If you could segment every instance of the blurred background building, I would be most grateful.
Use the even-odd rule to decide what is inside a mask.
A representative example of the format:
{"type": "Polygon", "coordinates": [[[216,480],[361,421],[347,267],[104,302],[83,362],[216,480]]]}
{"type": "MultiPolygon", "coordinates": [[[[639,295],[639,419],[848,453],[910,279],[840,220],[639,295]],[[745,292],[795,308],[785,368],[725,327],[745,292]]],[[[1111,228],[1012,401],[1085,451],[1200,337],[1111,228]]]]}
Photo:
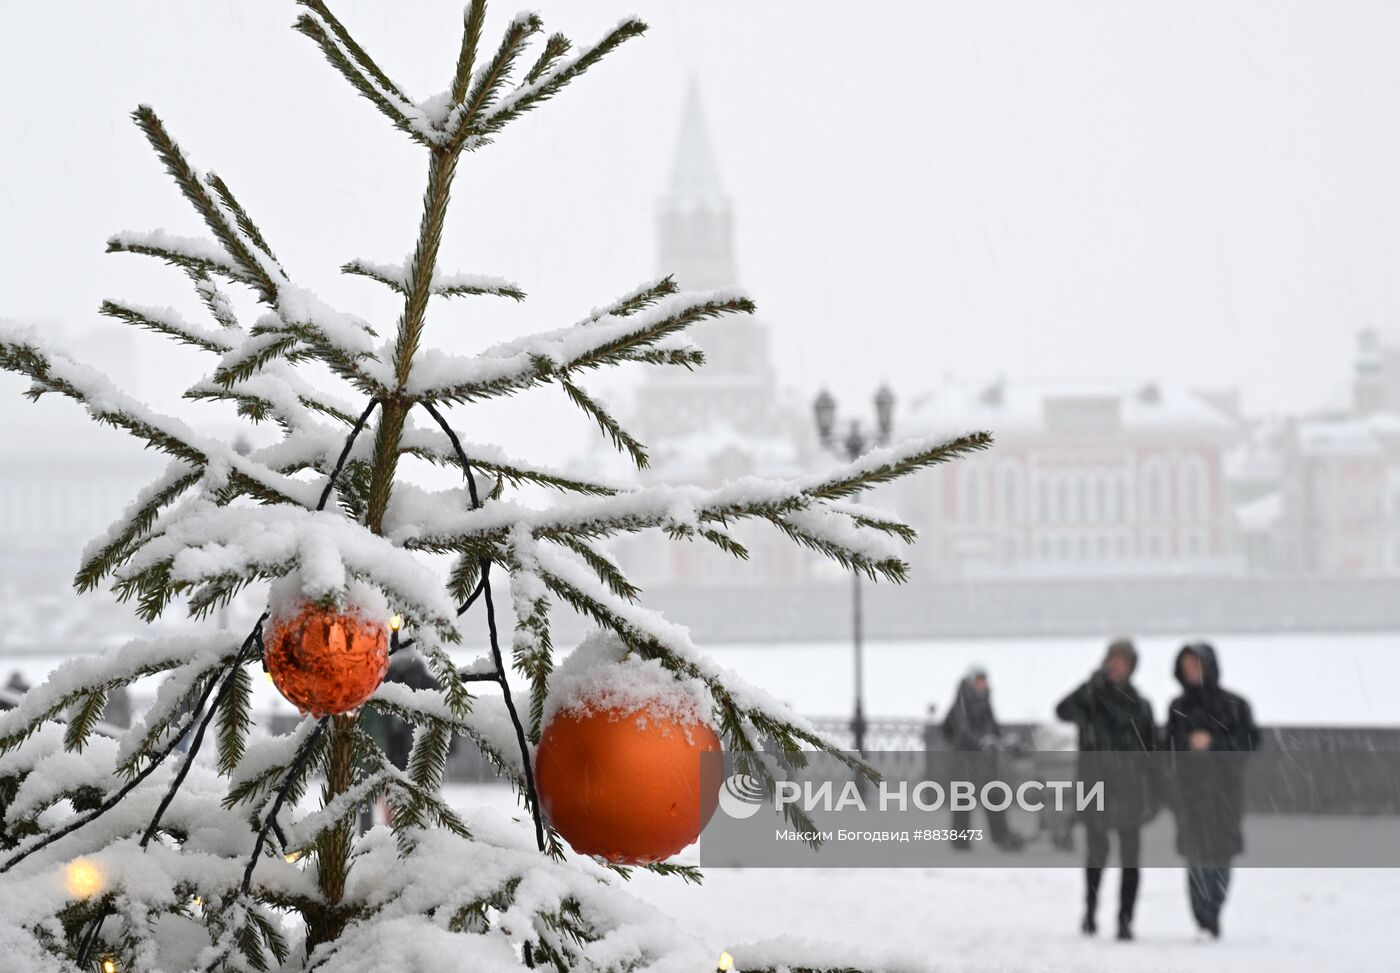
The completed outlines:
{"type": "MultiPolygon", "coordinates": [[[[1393,582],[1400,574],[1400,339],[1367,329],[1358,336],[1349,402],[1321,413],[1264,417],[1245,416],[1234,390],[1199,390],[1168,382],[1075,384],[931,377],[925,387],[896,389],[894,439],[991,430],[995,448],[883,490],[880,496],[920,531],[911,586],[873,588],[869,618],[876,637],[1106,631],[1125,621],[1136,631],[1173,628],[1385,628],[1400,624],[1393,582]]],[[[162,460],[64,406],[37,422],[8,421],[0,445],[0,609],[12,616],[0,644],[38,646],[121,637],[140,625],[102,595],[77,600],[68,588],[80,555],[160,469],[162,460]]],[[[651,483],[717,484],[745,476],[788,477],[811,473],[837,462],[818,442],[811,406],[818,389],[786,390],[779,385],[770,330],[761,319],[735,317],[702,323],[691,334],[708,356],[705,368],[644,368],[623,421],[651,450],[652,466],[639,474],[602,444],[577,463],[651,483]]],[[[840,571],[765,525],[743,525],[735,534],[752,555],[740,562],[700,541],[680,543],[649,534],[621,539],[613,549],[653,603],[711,639],[811,638],[844,630],[849,614],[840,571]]],[[[690,290],[730,287],[743,278],[734,244],[735,213],[724,186],[698,86],[692,82],[683,106],[673,164],[655,215],[657,267],[690,290]]],[[[106,327],[84,347],[129,372],[133,336],[106,327]]]]}

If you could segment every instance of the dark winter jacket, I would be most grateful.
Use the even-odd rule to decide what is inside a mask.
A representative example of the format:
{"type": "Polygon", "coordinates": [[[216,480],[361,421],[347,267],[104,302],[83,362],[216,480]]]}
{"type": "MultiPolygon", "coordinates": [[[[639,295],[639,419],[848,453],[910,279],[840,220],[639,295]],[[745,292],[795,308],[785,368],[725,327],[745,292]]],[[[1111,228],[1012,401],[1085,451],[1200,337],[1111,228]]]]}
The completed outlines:
{"type": "Polygon", "coordinates": [[[993,712],[990,700],[990,690],[979,692],[974,685],[975,676],[969,675],[962,680],[943,723],[943,734],[951,750],[959,751],[947,764],[952,779],[970,781],[979,785],[998,777],[1000,729],[993,712]]]}
{"type": "Polygon", "coordinates": [[[1103,812],[1091,809],[1085,818],[1112,828],[1138,828],[1154,816],[1159,807],[1162,788],[1155,767],[1144,754],[1155,749],[1155,729],[1150,704],[1131,683],[1112,684],[1101,669],[1059,703],[1055,712],[1059,718],[1077,725],[1079,740],[1079,779],[1087,783],[1104,783],[1103,812]]]}
{"type": "Polygon", "coordinates": [[[994,715],[990,700],[990,690],[979,692],[974,685],[975,677],[967,676],[961,682],[943,723],[944,737],[952,749],[962,751],[995,750],[1000,734],[1000,730],[994,715]]]}
{"type": "Polygon", "coordinates": [[[1173,803],[1177,819],[1177,850],[1190,862],[1211,865],[1226,865],[1243,850],[1242,818],[1243,814],[1245,755],[1259,748],[1260,735],[1247,700],[1219,686],[1220,668],[1213,648],[1204,642],[1183,647],[1176,660],[1175,674],[1184,691],[1170,706],[1162,746],[1171,753],[1173,803]],[[1196,654],[1202,665],[1202,685],[1189,687],[1182,677],[1182,659],[1189,653],[1196,654]],[[1204,730],[1212,735],[1208,754],[1191,753],[1190,737],[1193,730],[1204,730]]]}

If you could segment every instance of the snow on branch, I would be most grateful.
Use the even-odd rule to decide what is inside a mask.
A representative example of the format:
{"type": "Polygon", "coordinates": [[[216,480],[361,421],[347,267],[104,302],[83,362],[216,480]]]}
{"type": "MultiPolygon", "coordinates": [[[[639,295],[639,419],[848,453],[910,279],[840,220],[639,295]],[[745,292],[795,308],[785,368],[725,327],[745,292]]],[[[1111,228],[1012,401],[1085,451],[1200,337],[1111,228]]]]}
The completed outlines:
{"type": "Polygon", "coordinates": [[[126,685],[140,678],[164,672],[195,660],[221,658],[237,651],[243,637],[233,633],[220,632],[207,635],[180,635],[130,641],[118,650],[100,655],[76,657],[62,664],[51,673],[44,682],[25,693],[16,707],[0,714],[0,753],[23,741],[43,723],[56,717],[83,695],[126,685]]]}
{"type": "Polygon", "coordinates": [[[639,285],[601,308],[594,308],[587,317],[578,322],[576,326],[584,326],[595,323],[608,316],[625,316],[654,305],[661,298],[680,293],[672,275],[667,275],[639,285]]]}
{"type": "MultiPolygon", "coordinates": [[[[278,279],[283,276],[274,258],[254,241],[262,238],[243,209],[237,203],[227,185],[216,179],[211,179],[191,166],[152,108],[141,104],[131,115],[186,198],[196,210],[223,249],[218,262],[232,261],[236,272],[216,271],[256,287],[262,300],[269,303],[275,298],[278,279]]],[[[196,240],[195,244],[207,251],[207,245],[196,240]]]]}
{"type": "Polygon", "coordinates": [[[711,950],[676,926],[674,921],[609,881],[609,872],[587,859],[552,861],[521,840],[520,831],[498,812],[481,810],[464,818],[475,840],[467,841],[437,830],[424,831],[403,861],[392,843],[371,837],[360,851],[352,894],[366,915],[354,919],[339,939],[316,950],[310,958],[313,969],[371,973],[408,964],[422,973],[454,973],[465,968],[493,971],[519,971],[521,946],[528,943],[538,965],[561,969],[667,971],[708,969],[715,962],[711,950]]]}
{"type": "Polygon", "coordinates": [[[188,271],[197,271],[222,276],[240,283],[254,283],[245,272],[229,260],[223,248],[209,240],[174,235],[162,230],[144,232],[126,231],[113,235],[107,242],[107,253],[129,253],[156,257],[188,271]]]}
{"type": "Polygon", "coordinates": [[[233,344],[227,331],[216,331],[185,321],[177,311],[170,307],[161,308],[123,304],[108,300],[101,304],[100,314],[173,338],[178,342],[217,354],[222,354],[232,350],[233,344]]]}
{"type": "Polygon", "coordinates": [[[398,612],[422,625],[432,627],[443,641],[457,642],[456,607],[442,592],[440,582],[430,568],[403,549],[339,513],[283,504],[254,507],[220,507],[206,502],[189,511],[149,541],[116,572],[120,597],[140,596],[142,615],[154,618],[175,595],[208,585],[241,584],[256,578],[277,579],[298,568],[302,575],[305,595],[310,599],[342,599],[352,578],[366,581],[386,592],[398,612]]]}
{"type": "MultiPolygon", "coordinates": [[[[518,301],[524,300],[526,295],[519,285],[500,277],[464,273],[448,274],[436,271],[429,286],[429,294],[447,297],[473,295],[494,295],[508,297],[518,301]]],[[[401,294],[408,293],[408,270],[406,264],[386,264],[357,259],[344,264],[341,269],[343,273],[370,278],[401,294]]]]}
{"type": "MultiPolygon", "coordinates": [[[[500,478],[513,485],[528,483],[563,491],[588,495],[614,495],[622,488],[618,485],[587,479],[546,466],[513,458],[493,444],[463,442],[463,447],[474,468],[500,478]]],[[[402,452],[437,465],[461,467],[456,451],[446,437],[435,427],[410,426],[405,431],[401,441],[402,452]]]]}
{"type": "Polygon", "coordinates": [[[431,147],[442,144],[443,134],[435,125],[436,119],[406,96],[373,62],[323,4],[315,0],[298,0],[302,5],[311,9],[311,13],[301,14],[293,28],[315,41],[326,58],[358,92],[372,103],[399,129],[421,144],[431,147]]]}
{"type": "Polygon", "coordinates": [[[836,499],[848,497],[866,488],[892,481],[915,471],[955,460],[964,455],[989,448],[994,440],[989,432],[975,432],[950,439],[918,439],[871,450],[855,461],[828,474],[799,481],[802,491],[809,496],[825,499],[836,499]]]}
{"type": "Polygon", "coordinates": [[[83,552],[80,566],[73,583],[80,593],[94,589],[127,555],[150,530],[161,510],[175,502],[202,479],[203,470],[182,460],[173,460],[158,478],[141,491],[104,533],[90,541],[83,552]]]}
{"type": "MultiPolygon", "coordinates": [[[[443,127],[451,140],[450,144],[458,151],[474,148],[484,142],[473,130],[476,122],[489,108],[508,81],[511,70],[522,53],[528,38],[542,29],[541,20],[535,12],[525,11],[516,15],[508,26],[497,50],[489,62],[479,70],[471,74],[465,96],[453,106],[443,127]]],[[[461,83],[462,64],[459,58],[458,78],[454,82],[454,95],[461,83]]],[[[471,33],[472,19],[469,13],[467,33],[471,33]]]]}
{"type": "MultiPolygon", "coordinates": [[[[329,418],[345,426],[353,425],[355,417],[349,404],[327,395],[305,380],[285,361],[271,361],[255,374],[226,386],[210,380],[199,381],[184,393],[184,398],[196,401],[230,401],[237,405],[239,414],[257,422],[271,419],[277,422],[289,436],[312,432],[343,437],[343,430],[333,430],[319,420],[329,418]]],[[[305,464],[291,468],[282,464],[271,462],[266,455],[258,453],[260,460],[284,472],[291,472],[293,468],[303,468],[305,464]]]]}
{"type": "Polygon", "coordinates": [[[426,349],[415,363],[406,391],[420,400],[438,403],[461,403],[503,395],[622,360],[629,354],[655,345],[659,341],[705,319],[733,313],[753,313],[754,303],[739,290],[719,290],[714,292],[668,295],[645,310],[591,319],[586,327],[576,326],[544,332],[495,345],[474,356],[462,357],[426,349]]]}
{"type": "Polygon", "coordinates": [[[546,57],[558,62],[547,70],[533,71],[522,84],[500,99],[488,112],[465,115],[457,138],[461,140],[468,136],[478,141],[485,140],[500,130],[509,122],[554,96],[561,89],[627,40],[642,35],[648,26],[639,19],[629,17],[622,20],[599,41],[582,49],[577,56],[564,60],[558,60],[559,47],[547,51],[546,57]]]}
{"type": "Polygon", "coordinates": [[[76,362],[39,339],[33,330],[0,323],[0,367],[23,374],[34,380],[33,396],[54,391],[81,403],[95,420],[123,429],[159,450],[192,465],[224,471],[256,498],[313,506],[316,500],[313,486],[284,476],[241,454],[227,443],[198,435],[181,421],[158,414],[116,388],[102,373],[76,362]]]}

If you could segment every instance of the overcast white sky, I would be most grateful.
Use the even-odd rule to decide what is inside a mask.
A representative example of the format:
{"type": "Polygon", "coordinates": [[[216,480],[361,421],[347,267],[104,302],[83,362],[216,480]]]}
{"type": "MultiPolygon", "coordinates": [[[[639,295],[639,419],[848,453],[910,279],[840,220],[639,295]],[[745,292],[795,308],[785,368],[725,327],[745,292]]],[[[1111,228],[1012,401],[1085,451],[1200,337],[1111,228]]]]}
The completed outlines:
{"type": "MultiPolygon", "coordinates": [[[[665,184],[688,75],[699,78],[725,183],[735,202],[741,274],[773,329],[782,382],[807,394],[823,383],[862,397],[884,378],[908,396],[945,373],[1043,379],[1132,377],[1242,387],[1254,411],[1305,410],[1337,395],[1347,379],[1356,329],[1395,322],[1400,298],[1400,5],[1386,2],[864,2],[536,0],[548,28],[591,39],[626,12],[641,12],[653,29],[462,165],[445,252],[448,266],[520,279],[532,297],[521,309],[477,301],[438,318],[431,340],[464,350],[525,328],[562,324],[654,273],[654,205],[665,184]]],[[[199,229],[125,114],[140,101],[152,102],[196,161],[229,179],[294,275],[333,301],[391,323],[394,309],[369,282],[340,280],[334,269],[351,256],[398,260],[412,245],[424,168],[420,153],[324,64],[311,42],[288,29],[296,9],[283,0],[6,1],[0,14],[0,315],[84,327],[103,296],[186,306],[183,278],[140,258],[102,255],[105,236],[121,228],[199,229]]],[[[450,0],[335,0],[333,7],[393,76],[417,95],[445,88],[459,39],[460,6],[450,0]]],[[[583,424],[539,425],[539,406],[569,414],[548,390],[483,414],[529,454],[577,450],[583,424]]],[[[193,357],[142,359],[145,375],[199,363],[193,357]]],[[[496,2],[487,35],[493,38],[516,6],[496,2]]]]}

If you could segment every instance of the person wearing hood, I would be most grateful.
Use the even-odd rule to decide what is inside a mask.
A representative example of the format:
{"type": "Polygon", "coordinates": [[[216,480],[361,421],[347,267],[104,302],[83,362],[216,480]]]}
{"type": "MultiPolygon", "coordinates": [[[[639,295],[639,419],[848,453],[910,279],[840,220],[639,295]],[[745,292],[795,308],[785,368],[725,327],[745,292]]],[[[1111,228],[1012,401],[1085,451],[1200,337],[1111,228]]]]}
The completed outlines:
{"type": "MultiPolygon", "coordinates": [[[[943,735],[951,749],[967,755],[955,764],[959,778],[972,781],[980,786],[996,775],[996,754],[1001,747],[1001,731],[991,706],[989,681],[985,669],[974,665],[960,682],[954,699],[943,722],[943,735]]],[[[987,819],[987,830],[992,841],[1002,849],[1017,850],[1023,845],[1021,839],[1010,830],[1003,811],[984,809],[987,819]]],[[[971,811],[956,808],[952,813],[952,830],[960,832],[970,829],[971,811]]],[[[964,849],[972,847],[969,841],[955,838],[952,846],[964,849]]]]}
{"type": "Polygon", "coordinates": [[[1174,804],[1177,822],[1176,848],[1188,863],[1188,889],[1193,915],[1199,928],[1217,939],[1220,935],[1220,916],[1229,885],[1231,860],[1243,852],[1244,754],[1258,749],[1260,735],[1247,700],[1220,686],[1220,668],[1214,648],[1204,641],[1185,645],[1176,658],[1174,673],[1184,692],[1170,705],[1163,746],[1173,753],[1174,804]]]}
{"type": "Polygon", "coordinates": [[[1096,914],[1099,889],[1109,852],[1110,831],[1117,831],[1120,863],[1122,867],[1116,935],[1121,940],[1132,940],[1131,928],[1139,883],[1140,828],[1156,814],[1158,789],[1148,760],[1138,755],[1155,749],[1155,729],[1150,704],[1130,682],[1139,658],[1131,640],[1118,638],[1109,645],[1103,662],[1091,677],[1058,703],[1056,714],[1061,719],[1075,724],[1079,732],[1079,779],[1103,784],[1103,805],[1080,812],[1086,829],[1086,908],[1081,927],[1086,936],[1097,932],[1096,914]]]}

